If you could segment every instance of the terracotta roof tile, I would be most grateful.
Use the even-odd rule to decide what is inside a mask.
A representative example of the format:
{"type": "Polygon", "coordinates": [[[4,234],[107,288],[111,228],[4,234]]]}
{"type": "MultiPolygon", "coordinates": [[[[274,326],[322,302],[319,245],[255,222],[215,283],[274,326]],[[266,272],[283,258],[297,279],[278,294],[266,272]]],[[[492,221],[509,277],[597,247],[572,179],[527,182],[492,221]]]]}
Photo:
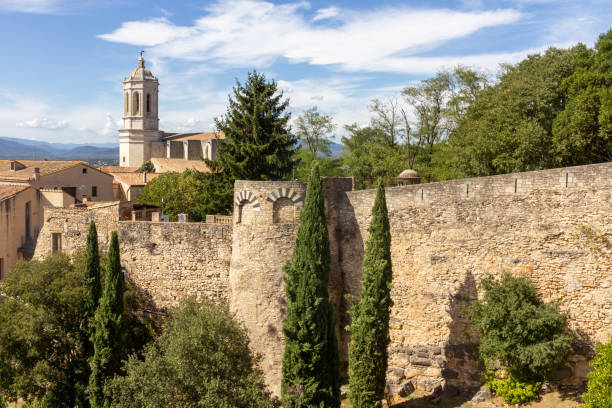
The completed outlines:
{"type": "Polygon", "coordinates": [[[119,166],[101,166],[99,169],[100,171],[111,174],[118,173],[128,173],[137,172],[139,168],[139,167],[135,166],[131,167],[127,166],[123,167],[119,166]]]}
{"type": "Polygon", "coordinates": [[[163,136],[163,140],[181,141],[194,140],[203,140],[222,139],[226,138],[222,132],[202,132],[200,133],[188,133],[166,134],[163,136]]]}
{"type": "MultiPolygon", "coordinates": [[[[130,173],[122,172],[117,173],[110,173],[114,176],[115,182],[120,182],[126,184],[130,186],[143,186],[147,183],[144,180],[145,173],[135,172],[130,173]]],[[[146,173],[146,178],[147,182],[152,180],[160,176],[160,173],[146,173]]]]}
{"type": "Polygon", "coordinates": [[[88,163],[80,161],[47,161],[25,160],[0,160],[0,178],[7,180],[16,180],[27,181],[34,178],[34,169],[39,167],[40,175],[42,176],[46,175],[70,168],[79,165],[85,165],[89,166],[88,163]],[[11,162],[16,162],[18,165],[18,170],[11,170],[11,162]]]}
{"type": "Polygon", "coordinates": [[[0,200],[3,200],[13,196],[18,193],[25,190],[30,187],[29,185],[19,184],[0,184],[0,200]]]}
{"type": "Polygon", "coordinates": [[[182,172],[187,169],[195,169],[199,171],[209,173],[211,172],[210,168],[206,164],[206,163],[200,160],[190,160],[175,158],[152,158],[151,161],[155,168],[157,173],[172,172],[182,172]]]}

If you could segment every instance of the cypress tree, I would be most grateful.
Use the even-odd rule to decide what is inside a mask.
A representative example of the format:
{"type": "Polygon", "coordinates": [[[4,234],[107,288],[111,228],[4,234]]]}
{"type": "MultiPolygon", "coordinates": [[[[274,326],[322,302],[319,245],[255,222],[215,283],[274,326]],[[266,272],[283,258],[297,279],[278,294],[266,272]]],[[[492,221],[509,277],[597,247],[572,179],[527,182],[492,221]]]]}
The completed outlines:
{"type": "Polygon", "coordinates": [[[389,332],[389,317],[392,304],[391,295],[392,268],[390,251],[391,237],[384,187],[381,180],[379,180],[369,228],[369,237],[366,244],[363,265],[361,298],[353,307],[351,312],[352,322],[350,329],[352,340],[349,346],[349,397],[354,408],[374,408],[381,407],[386,383],[387,359],[387,347],[390,341],[389,332]]]}
{"type": "Polygon", "coordinates": [[[120,263],[118,238],[117,231],[112,231],[106,268],[104,290],[95,316],[93,341],[94,354],[90,365],[91,371],[88,388],[90,403],[93,408],[109,407],[110,399],[104,394],[104,386],[106,382],[119,372],[122,354],[121,345],[121,335],[123,308],[124,278],[120,263]]]}
{"type": "Polygon", "coordinates": [[[93,324],[96,310],[99,303],[101,293],[100,268],[100,263],[97,232],[95,222],[91,220],[87,238],[84,278],[83,315],[84,347],[88,356],[93,353],[91,339],[93,335],[93,324]]]}
{"type": "Polygon", "coordinates": [[[223,133],[225,137],[220,143],[218,158],[216,161],[206,161],[210,166],[226,173],[232,185],[234,180],[280,180],[289,177],[296,162],[295,156],[296,152],[297,138],[289,132],[289,124],[290,115],[287,111],[289,99],[283,99],[283,93],[279,91],[275,81],[267,82],[265,75],[254,72],[250,73],[244,86],[237,81],[229,100],[229,106],[224,118],[216,121],[217,129],[223,133]]]}
{"type": "Polygon", "coordinates": [[[282,364],[282,378],[281,391],[283,408],[313,407],[340,408],[340,382],[338,353],[332,305],[329,300],[328,287],[330,264],[330,252],[324,205],[323,189],[316,162],[312,170],[307,190],[304,207],[301,212],[301,224],[297,233],[296,242],[292,260],[285,267],[285,285],[287,304],[287,313],[283,328],[285,336],[285,346],[282,364]]]}

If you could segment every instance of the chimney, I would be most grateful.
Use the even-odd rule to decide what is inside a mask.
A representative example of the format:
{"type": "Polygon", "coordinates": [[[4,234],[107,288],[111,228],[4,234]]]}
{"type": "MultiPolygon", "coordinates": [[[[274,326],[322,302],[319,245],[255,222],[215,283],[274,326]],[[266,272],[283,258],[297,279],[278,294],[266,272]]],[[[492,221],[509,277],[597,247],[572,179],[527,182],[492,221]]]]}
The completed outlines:
{"type": "Polygon", "coordinates": [[[10,164],[10,167],[11,171],[16,171],[16,161],[12,160],[10,164]]]}
{"type": "Polygon", "coordinates": [[[37,182],[39,181],[40,177],[40,168],[36,167],[34,169],[34,181],[37,182]]]}
{"type": "Polygon", "coordinates": [[[145,172],[143,172],[143,183],[146,184],[147,182],[147,173],[145,172]]]}

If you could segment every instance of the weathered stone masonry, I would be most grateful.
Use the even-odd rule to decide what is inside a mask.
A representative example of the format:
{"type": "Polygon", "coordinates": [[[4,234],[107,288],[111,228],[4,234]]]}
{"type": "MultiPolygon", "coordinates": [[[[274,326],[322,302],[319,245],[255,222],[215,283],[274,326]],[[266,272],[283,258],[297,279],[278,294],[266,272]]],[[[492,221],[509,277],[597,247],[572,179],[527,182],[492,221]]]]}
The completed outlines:
{"type": "MultiPolygon", "coordinates": [[[[593,343],[605,340],[612,331],[612,163],[391,188],[386,189],[392,235],[393,301],[388,382],[392,385],[409,381],[424,390],[446,389],[451,392],[479,385],[478,370],[467,339],[468,325],[461,311],[478,296],[477,283],[487,273],[498,274],[505,270],[529,276],[545,299],[559,301],[582,343],[567,368],[558,372],[564,382],[579,383],[585,379],[593,343]]],[[[122,261],[132,279],[149,294],[157,307],[167,307],[186,295],[229,300],[232,309],[248,328],[253,349],[262,356],[262,368],[272,392],[279,393],[283,345],[282,322],[285,311],[283,266],[291,257],[306,187],[301,182],[235,182],[233,225],[182,223],[118,222],[118,204],[82,209],[48,209],[35,254],[39,257],[50,251],[51,232],[62,232],[66,252],[85,244],[87,225],[92,215],[97,222],[102,249],[107,247],[109,230],[119,229],[122,261]]],[[[354,191],[351,178],[325,178],[326,206],[331,253],[330,296],[337,312],[339,345],[345,356],[349,337],[343,329],[349,322],[344,294],[359,295],[363,253],[375,190],[354,191]]]]}

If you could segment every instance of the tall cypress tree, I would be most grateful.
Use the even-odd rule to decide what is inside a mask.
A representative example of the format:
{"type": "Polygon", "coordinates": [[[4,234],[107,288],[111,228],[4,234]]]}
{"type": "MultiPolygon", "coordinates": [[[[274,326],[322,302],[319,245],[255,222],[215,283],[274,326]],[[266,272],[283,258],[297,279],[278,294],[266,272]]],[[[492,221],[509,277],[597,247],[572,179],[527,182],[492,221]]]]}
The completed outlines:
{"type": "Polygon", "coordinates": [[[332,306],[329,299],[328,287],[330,267],[330,252],[324,205],[323,187],[316,162],[313,167],[307,189],[304,207],[301,212],[301,224],[297,233],[296,242],[292,260],[285,267],[285,284],[287,303],[287,315],[284,322],[285,346],[282,364],[282,379],[281,390],[283,407],[288,408],[317,407],[336,408],[340,406],[340,386],[339,363],[337,344],[332,306]]]}
{"type": "Polygon", "coordinates": [[[283,93],[279,90],[275,81],[267,82],[265,75],[255,72],[249,73],[245,85],[237,81],[229,100],[229,106],[223,118],[216,121],[217,129],[224,133],[225,138],[221,141],[217,161],[206,161],[211,166],[225,172],[232,182],[237,179],[252,180],[280,180],[289,177],[296,162],[295,156],[296,152],[297,138],[289,132],[290,113],[286,112],[289,103],[289,99],[283,99],[283,93]]]}
{"type": "Polygon", "coordinates": [[[104,393],[105,382],[111,378],[119,371],[122,353],[121,344],[121,332],[123,316],[123,306],[124,278],[120,263],[119,246],[117,232],[112,231],[105,274],[105,287],[95,317],[94,327],[95,331],[92,340],[94,348],[94,355],[91,362],[91,372],[88,391],[90,399],[90,403],[93,408],[100,408],[109,406],[110,400],[104,393]]]}
{"type": "Polygon", "coordinates": [[[349,397],[354,408],[374,408],[381,407],[386,383],[387,359],[387,347],[390,341],[389,332],[389,317],[392,304],[391,295],[392,268],[390,251],[391,237],[384,187],[381,180],[379,180],[369,228],[369,237],[366,244],[362,274],[362,282],[361,298],[353,307],[351,312],[352,322],[350,329],[352,340],[349,346],[349,397]]]}
{"type": "Polygon", "coordinates": [[[94,319],[101,295],[100,264],[97,230],[93,219],[90,223],[87,239],[84,279],[83,312],[84,347],[89,357],[93,351],[91,341],[93,335],[94,319]]]}

